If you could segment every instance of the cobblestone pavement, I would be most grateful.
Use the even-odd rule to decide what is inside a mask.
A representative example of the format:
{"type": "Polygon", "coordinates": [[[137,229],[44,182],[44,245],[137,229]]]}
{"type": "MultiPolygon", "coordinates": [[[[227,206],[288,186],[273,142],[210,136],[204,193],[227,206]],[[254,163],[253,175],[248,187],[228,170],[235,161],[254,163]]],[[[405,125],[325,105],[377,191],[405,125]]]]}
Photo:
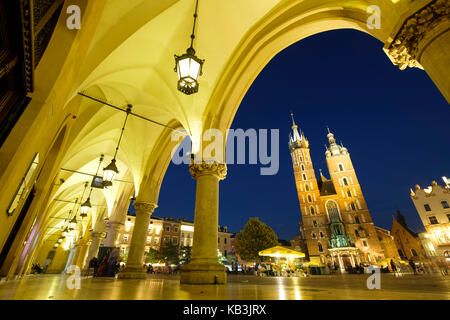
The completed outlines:
{"type": "Polygon", "coordinates": [[[80,282],[80,289],[70,290],[66,285],[67,277],[60,275],[44,275],[28,276],[20,280],[4,282],[0,284],[0,299],[5,300],[19,299],[34,300],[145,300],[188,300],[205,299],[221,300],[225,299],[236,300],[272,300],[351,299],[416,299],[449,300],[450,296],[450,277],[444,277],[440,275],[406,275],[397,278],[390,274],[381,274],[381,289],[368,289],[366,283],[369,275],[345,275],[313,276],[306,278],[284,278],[280,277],[258,278],[254,276],[234,275],[229,275],[227,285],[180,285],[178,276],[147,275],[147,279],[140,280],[107,278],[83,278],[80,282]]]}

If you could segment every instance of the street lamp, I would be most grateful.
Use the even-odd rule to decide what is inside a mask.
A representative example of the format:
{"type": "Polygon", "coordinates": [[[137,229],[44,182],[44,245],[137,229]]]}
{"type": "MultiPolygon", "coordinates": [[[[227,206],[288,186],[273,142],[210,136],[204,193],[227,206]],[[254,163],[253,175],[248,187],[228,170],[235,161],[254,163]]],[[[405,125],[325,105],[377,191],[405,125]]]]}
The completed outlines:
{"type": "Polygon", "coordinates": [[[116,158],[117,154],[124,131],[125,127],[128,117],[131,112],[132,108],[132,105],[128,104],[126,112],[127,114],[123,125],[118,143],[115,152],[114,156],[111,162],[108,166],[104,168],[103,177],[103,184],[105,187],[112,186],[112,183],[115,177],[119,172],[117,167],[116,164],[116,158]]]}
{"type": "Polygon", "coordinates": [[[90,197],[88,197],[86,201],[81,205],[81,211],[80,216],[82,219],[86,217],[89,210],[92,206],[90,202],[90,197]]]}
{"type": "Polygon", "coordinates": [[[76,213],[73,218],[69,223],[69,228],[70,230],[74,230],[77,225],[76,213]]]}
{"type": "Polygon", "coordinates": [[[198,80],[199,76],[202,75],[202,67],[205,60],[200,59],[195,55],[195,51],[193,47],[193,42],[195,38],[195,32],[196,20],[198,16],[197,12],[198,10],[198,0],[197,0],[195,9],[194,18],[193,30],[191,36],[191,44],[186,53],[181,55],[182,56],[175,55],[175,72],[177,72],[178,78],[178,90],[188,95],[198,92],[199,85],[198,80]]]}

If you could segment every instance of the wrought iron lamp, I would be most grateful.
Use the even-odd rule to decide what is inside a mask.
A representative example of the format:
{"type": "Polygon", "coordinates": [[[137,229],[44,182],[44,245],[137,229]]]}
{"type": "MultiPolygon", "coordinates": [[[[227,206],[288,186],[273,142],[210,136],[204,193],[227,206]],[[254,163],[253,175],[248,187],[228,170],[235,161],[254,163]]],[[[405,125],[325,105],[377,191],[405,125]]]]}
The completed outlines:
{"type": "Polygon", "coordinates": [[[191,44],[186,53],[181,55],[182,56],[175,55],[175,71],[178,75],[178,90],[188,95],[198,92],[199,85],[198,80],[199,76],[202,75],[202,70],[203,64],[205,60],[200,59],[195,55],[195,51],[193,47],[193,43],[195,38],[195,32],[196,20],[198,16],[198,0],[197,0],[195,9],[194,18],[193,30],[191,36],[191,44]]]}
{"type": "Polygon", "coordinates": [[[121,132],[120,136],[115,152],[115,154],[111,162],[108,166],[104,168],[103,175],[103,184],[105,187],[112,186],[112,183],[115,177],[119,172],[117,167],[116,164],[116,158],[124,131],[125,127],[128,117],[131,112],[133,106],[129,104],[127,107],[126,113],[127,113],[121,132]]]}

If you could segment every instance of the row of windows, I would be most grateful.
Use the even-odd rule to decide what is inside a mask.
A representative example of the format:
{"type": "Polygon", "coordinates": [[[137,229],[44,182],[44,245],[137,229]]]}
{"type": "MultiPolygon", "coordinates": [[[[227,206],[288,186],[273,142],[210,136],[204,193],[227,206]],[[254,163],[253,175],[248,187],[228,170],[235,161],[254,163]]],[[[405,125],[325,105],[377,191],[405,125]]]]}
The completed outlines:
{"type": "MultiPolygon", "coordinates": [[[[441,201],[441,204],[444,209],[446,209],[450,208],[450,207],[447,201],[441,201]]],[[[431,211],[431,208],[429,204],[424,204],[424,207],[426,211],[431,211]]]]}
{"type": "MultiPolygon", "coordinates": [[[[224,239],[223,243],[226,244],[227,244],[227,238],[224,238],[224,239]]],[[[218,242],[220,245],[220,237],[218,237],[218,242]]]]}
{"type": "MultiPolygon", "coordinates": [[[[438,220],[437,220],[436,216],[430,216],[428,217],[430,224],[439,224],[438,220]]],[[[447,217],[449,223],[450,221],[450,214],[447,214],[447,217]]]]}
{"type": "MultiPolygon", "coordinates": [[[[170,226],[166,226],[165,229],[166,232],[170,232],[171,229],[170,226]]],[[[174,228],[174,232],[177,233],[178,231],[178,227],[175,226],[174,228]]]]}

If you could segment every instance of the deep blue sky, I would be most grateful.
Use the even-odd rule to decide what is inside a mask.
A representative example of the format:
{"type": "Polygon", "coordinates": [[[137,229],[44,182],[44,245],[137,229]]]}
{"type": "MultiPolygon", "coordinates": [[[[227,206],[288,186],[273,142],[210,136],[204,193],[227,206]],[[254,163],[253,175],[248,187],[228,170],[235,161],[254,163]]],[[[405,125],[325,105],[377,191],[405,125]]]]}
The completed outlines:
{"type": "MultiPolygon", "coordinates": [[[[247,93],[236,115],[232,128],[255,128],[280,129],[280,170],[276,176],[259,176],[260,165],[228,165],[228,178],[220,183],[220,205],[219,222],[235,232],[241,230],[249,218],[255,216],[272,227],[280,238],[291,240],[298,232],[298,223],[301,217],[290,155],[287,143],[291,124],[290,109],[294,112],[297,123],[304,132],[310,143],[312,160],[317,176],[319,168],[326,169],[324,147],[328,125],[339,142],[343,142],[348,149],[372,217],[376,225],[390,230],[396,206],[402,211],[412,229],[417,230],[423,228],[409,195],[409,189],[416,184],[426,187],[434,180],[442,184],[441,176],[450,176],[448,164],[450,157],[448,126],[450,109],[444,98],[424,71],[417,69],[400,70],[392,64],[382,49],[383,44],[370,36],[354,30],[338,30],[319,34],[296,43],[282,51],[264,68],[247,93]]],[[[182,217],[194,220],[195,182],[191,177],[186,166],[171,164],[164,179],[160,194],[159,207],[153,215],[160,216],[182,217]]]]}

